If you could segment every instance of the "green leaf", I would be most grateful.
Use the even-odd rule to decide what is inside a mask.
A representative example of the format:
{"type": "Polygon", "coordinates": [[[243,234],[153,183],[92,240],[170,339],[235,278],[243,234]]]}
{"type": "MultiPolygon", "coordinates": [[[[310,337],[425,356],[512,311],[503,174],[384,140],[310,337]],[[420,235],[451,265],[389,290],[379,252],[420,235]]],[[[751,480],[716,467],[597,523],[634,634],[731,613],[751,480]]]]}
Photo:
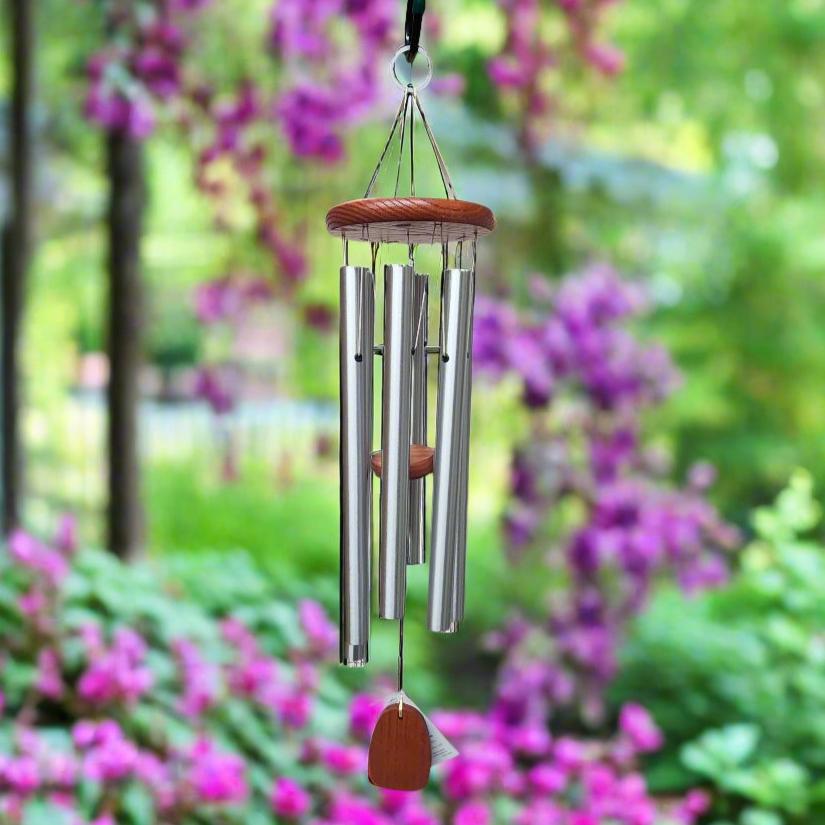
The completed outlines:
{"type": "Polygon", "coordinates": [[[783,825],[783,818],[774,812],[762,809],[754,808],[748,808],[741,814],[740,819],[741,825],[783,825]]]}
{"type": "Polygon", "coordinates": [[[152,825],[156,822],[154,805],[151,794],[145,786],[137,783],[131,783],[124,792],[121,799],[121,805],[124,811],[130,818],[132,825],[152,825]]]}
{"type": "Polygon", "coordinates": [[[731,769],[742,765],[753,753],[758,742],[760,733],[756,725],[740,724],[708,731],[696,741],[685,746],[682,751],[682,760],[687,767],[696,772],[720,780],[731,769]]]}

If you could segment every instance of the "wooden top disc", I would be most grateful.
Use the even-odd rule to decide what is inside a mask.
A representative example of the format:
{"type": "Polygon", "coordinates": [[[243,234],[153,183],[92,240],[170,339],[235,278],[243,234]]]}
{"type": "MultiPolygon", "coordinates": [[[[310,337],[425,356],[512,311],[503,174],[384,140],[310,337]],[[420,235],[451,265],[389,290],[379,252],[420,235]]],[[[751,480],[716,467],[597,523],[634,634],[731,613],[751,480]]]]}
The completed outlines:
{"type": "Polygon", "coordinates": [[[428,782],[432,761],[431,745],[426,723],[421,712],[408,703],[404,703],[402,716],[398,717],[398,704],[389,705],[382,713],[373,732],[369,747],[368,764],[368,778],[373,785],[394,790],[413,791],[423,789],[428,782]]]}
{"type": "Polygon", "coordinates": [[[416,244],[442,244],[474,239],[493,232],[496,222],[493,212],[487,207],[477,203],[455,199],[439,198],[402,197],[398,198],[369,198],[349,201],[335,206],[327,212],[326,223],[330,233],[352,241],[416,244]]]}

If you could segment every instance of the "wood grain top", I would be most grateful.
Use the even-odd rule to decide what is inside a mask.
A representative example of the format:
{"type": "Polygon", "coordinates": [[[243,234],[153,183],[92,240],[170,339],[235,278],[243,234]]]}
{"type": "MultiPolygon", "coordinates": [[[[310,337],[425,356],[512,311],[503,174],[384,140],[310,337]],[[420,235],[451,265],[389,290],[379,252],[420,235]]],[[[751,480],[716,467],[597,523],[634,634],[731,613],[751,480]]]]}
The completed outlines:
{"type": "Polygon", "coordinates": [[[404,197],[400,198],[370,198],[349,201],[335,206],[327,212],[326,223],[329,232],[346,240],[387,243],[441,244],[473,239],[488,234],[494,230],[496,222],[492,210],[481,204],[456,199],[404,197]]]}

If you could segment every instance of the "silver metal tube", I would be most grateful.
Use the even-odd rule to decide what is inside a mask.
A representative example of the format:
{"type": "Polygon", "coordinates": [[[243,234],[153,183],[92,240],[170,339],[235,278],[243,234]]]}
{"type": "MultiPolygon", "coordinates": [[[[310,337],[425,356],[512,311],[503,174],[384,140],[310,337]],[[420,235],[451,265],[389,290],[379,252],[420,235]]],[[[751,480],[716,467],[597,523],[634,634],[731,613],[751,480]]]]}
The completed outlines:
{"type": "Polygon", "coordinates": [[[469,411],[469,398],[465,399],[463,389],[468,368],[468,353],[472,312],[472,271],[465,269],[445,269],[442,278],[441,314],[441,349],[437,408],[432,530],[429,586],[428,627],[435,632],[450,632],[456,629],[455,613],[457,580],[459,523],[462,476],[462,457],[467,426],[464,413],[469,411]]]}
{"type": "Polygon", "coordinates": [[[472,373],[473,328],[473,315],[475,292],[475,271],[471,273],[471,292],[467,325],[467,336],[466,355],[461,376],[461,394],[462,400],[460,416],[461,447],[459,492],[458,496],[456,520],[456,546],[454,582],[452,590],[453,602],[451,631],[457,630],[459,623],[464,619],[466,571],[469,469],[469,451],[471,423],[472,373]]]}
{"type": "Polygon", "coordinates": [[[340,403],[340,663],[352,667],[364,666],[367,662],[370,625],[371,538],[372,518],[372,471],[370,462],[373,426],[373,352],[374,330],[374,285],[372,272],[365,267],[343,266],[340,270],[340,337],[339,341],[340,403]]]}
{"type": "Polygon", "coordinates": [[[382,402],[382,468],[380,502],[379,583],[379,617],[387,619],[399,619],[403,617],[406,582],[406,554],[408,538],[410,486],[409,471],[412,389],[412,330],[414,271],[410,266],[386,265],[384,272],[385,281],[384,300],[384,340],[382,402]]]}
{"type": "MultiPolygon", "coordinates": [[[[411,422],[411,443],[423,445],[427,444],[427,369],[428,291],[429,277],[423,274],[416,274],[414,281],[412,328],[412,399],[411,422]]],[[[409,539],[407,549],[407,564],[414,565],[424,564],[426,560],[425,539],[426,499],[426,477],[410,480],[409,539]]]]}

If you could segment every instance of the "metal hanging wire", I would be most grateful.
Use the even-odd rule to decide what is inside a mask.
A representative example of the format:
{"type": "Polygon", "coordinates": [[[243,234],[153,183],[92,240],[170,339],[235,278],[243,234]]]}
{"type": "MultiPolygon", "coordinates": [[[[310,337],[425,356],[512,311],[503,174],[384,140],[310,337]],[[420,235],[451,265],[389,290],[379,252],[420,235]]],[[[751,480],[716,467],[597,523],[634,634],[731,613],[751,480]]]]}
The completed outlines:
{"type": "MultiPolygon", "coordinates": [[[[417,110],[436,162],[445,195],[448,199],[457,199],[456,191],[445,160],[428,121],[416,86],[410,72],[410,79],[404,87],[404,94],[392,124],[387,138],[364,194],[364,198],[372,197],[380,174],[396,137],[400,133],[400,144],[393,193],[394,197],[398,197],[401,179],[401,170],[404,159],[404,149],[409,141],[410,163],[410,195],[414,198],[416,194],[415,177],[415,111],[417,110]]],[[[413,45],[408,43],[394,58],[393,67],[401,53],[405,53],[408,59],[413,45]]],[[[429,57],[423,49],[417,48],[416,53],[421,53],[429,62],[429,57]]],[[[413,4],[417,0],[409,0],[413,4]]]]}

